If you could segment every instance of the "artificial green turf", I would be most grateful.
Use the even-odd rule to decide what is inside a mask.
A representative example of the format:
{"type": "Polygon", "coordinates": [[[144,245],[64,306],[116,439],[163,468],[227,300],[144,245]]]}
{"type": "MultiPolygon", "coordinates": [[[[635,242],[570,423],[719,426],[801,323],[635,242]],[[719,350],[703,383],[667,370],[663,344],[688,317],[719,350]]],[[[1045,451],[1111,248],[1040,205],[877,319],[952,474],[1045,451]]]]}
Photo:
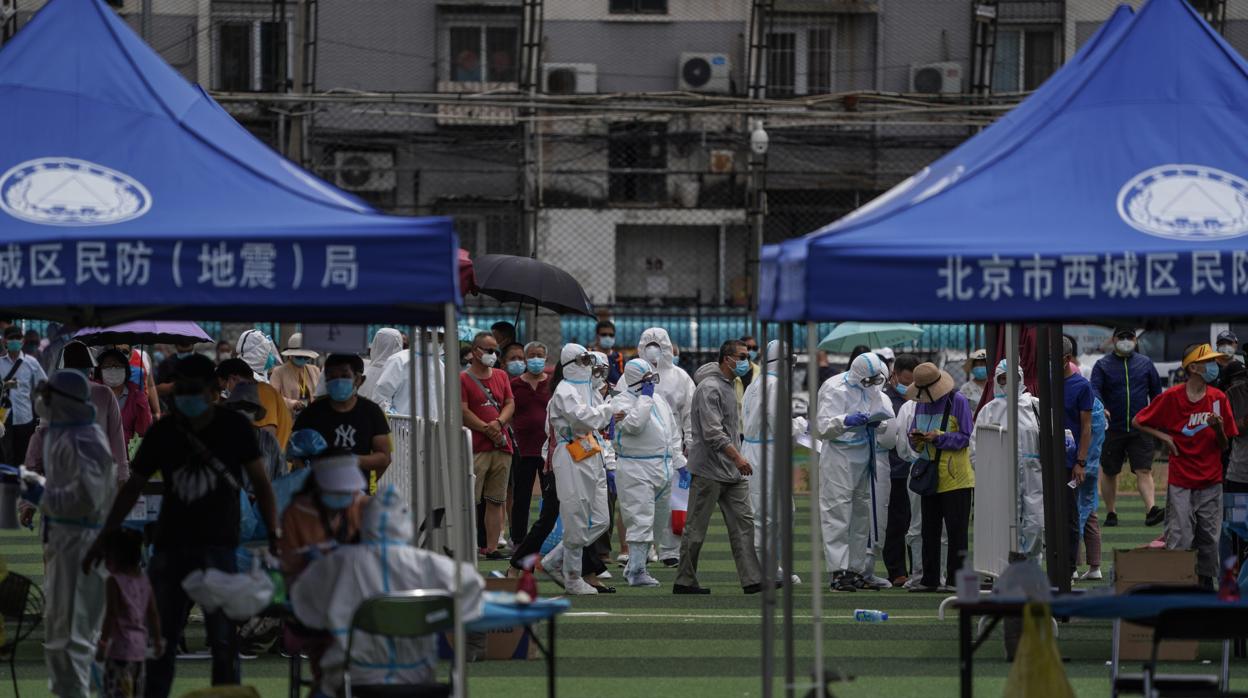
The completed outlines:
{"type": "MultiPolygon", "coordinates": [[[[714,593],[705,597],[672,596],[669,589],[675,573],[656,564],[651,570],[665,585],[657,589],[631,589],[620,583],[618,594],[573,598],[573,612],[558,622],[558,687],[561,695],[600,698],[649,696],[710,697],[761,696],[760,597],[741,594],[720,519],[715,516],[701,562],[698,579],[714,593]]],[[[937,620],[936,612],[943,595],[911,594],[898,590],[835,595],[823,588],[825,665],[857,677],[852,682],[833,686],[835,696],[922,697],[956,695],[958,671],[956,619],[937,620]],[[859,624],[851,619],[855,607],[889,611],[891,619],[884,624],[859,624]]],[[[1108,695],[1109,622],[1081,621],[1061,626],[1059,642],[1072,683],[1080,696],[1108,695]]],[[[485,662],[469,665],[469,688],[473,696],[537,697],[545,695],[545,663],[538,661],[485,662]]],[[[806,682],[812,663],[810,555],[807,499],[798,497],[796,569],[806,583],[796,588],[794,611],[796,680],[806,682]]],[[[1160,527],[1144,528],[1142,505],[1137,497],[1123,497],[1119,502],[1120,527],[1103,529],[1104,570],[1108,579],[1113,549],[1143,545],[1160,533],[1160,527]]],[[[41,579],[41,556],[35,534],[24,532],[0,532],[0,546],[13,571],[41,579]]],[[[979,695],[1000,695],[1008,670],[998,636],[991,638],[976,656],[976,689],[979,695]]],[[[268,656],[244,662],[244,679],[266,696],[285,696],[285,659],[268,656]]],[[[47,696],[42,680],[46,676],[37,637],[19,652],[18,669],[23,696],[47,696]]],[[[180,662],[175,694],[207,684],[208,662],[180,662]]],[[[784,678],[783,648],[777,634],[775,670],[784,678]]],[[[203,636],[201,626],[191,626],[192,646],[203,636]]],[[[482,565],[483,572],[504,568],[503,562],[482,565]]],[[[1216,648],[1205,647],[1201,657],[1215,659],[1216,648]]],[[[546,582],[541,591],[551,595],[558,590],[546,582]]],[[[1197,665],[1177,665],[1176,670],[1201,670],[1197,665]]],[[[5,676],[0,695],[11,691],[5,676]]],[[[1248,679],[1235,686],[1248,689],[1248,679]]]]}

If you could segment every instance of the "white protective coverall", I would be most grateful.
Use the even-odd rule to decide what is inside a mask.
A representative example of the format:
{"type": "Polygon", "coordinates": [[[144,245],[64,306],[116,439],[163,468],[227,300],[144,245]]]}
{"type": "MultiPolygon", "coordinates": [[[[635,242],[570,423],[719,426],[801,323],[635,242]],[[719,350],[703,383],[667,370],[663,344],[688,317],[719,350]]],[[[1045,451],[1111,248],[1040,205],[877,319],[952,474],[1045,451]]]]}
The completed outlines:
{"type": "Polygon", "coordinates": [[[820,457],[820,515],[828,570],[833,573],[860,572],[866,568],[869,551],[883,535],[887,520],[876,514],[887,507],[877,507],[872,503],[881,500],[887,503],[889,479],[886,459],[881,472],[877,456],[876,430],[887,429],[887,421],[894,417],[891,402],[882,394],[882,386],[888,375],[887,367],[880,358],[869,352],[856,358],[848,371],[829,378],[819,390],[816,435],[824,441],[820,457]],[[850,426],[854,422],[865,417],[865,424],[850,426]],[[864,385],[863,380],[875,383],[864,385]]]}
{"type": "Polygon", "coordinates": [[[630,559],[625,570],[625,578],[632,586],[657,586],[658,582],[646,570],[647,558],[656,533],[670,523],[670,499],[672,476],[686,461],[682,448],[683,432],[671,408],[655,386],[652,395],[642,394],[650,376],[658,374],[646,360],[631,359],[625,366],[619,387],[621,391],[612,401],[612,412],[625,414],[623,420],[617,422],[615,435],[617,500],[627,532],[630,559]]]}
{"type": "Polygon", "coordinates": [[[116,468],[106,437],[94,419],[94,407],[90,404],[88,382],[81,373],[71,370],[54,371],[48,382],[48,392],[34,398],[44,404],[38,410],[51,424],[44,436],[43,465],[46,479],[45,490],[40,503],[45,529],[44,561],[45,565],[45,637],[44,652],[52,693],[62,698],[90,696],[93,663],[105,604],[105,579],[102,566],[85,575],[81,571],[83,558],[96,537],[116,494],[116,468]]]}
{"type": "MultiPolygon", "coordinates": [[[[387,359],[377,382],[374,400],[386,413],[414,416],[423,416],[420,395],[424,389],[420,363],[425,363],[430,378],[429,409],[431,419],[437,420],[439,413],[439,403],[443,398],[443,393],[445,366],[440,355],[436,357],[427,356],[422,347],[418,347],[417,353],[418,359],[416,380],[417,396],[417,404],[411,405],[409,365],[410,357],[408,351],[401,351],[387,359]]],[[[439,352],[439,346],[435,344],[434,351],[439,352]]]]}
{"type": "MultiPolygon", "coordinates": [[[[660,379],[655,392],[667,402],[682,430],[682,453],[686,452],[692,436],[692,430],[690,418],[695,383],[687,372],[675,365],[673,345],[666,329],[653,326],[642,333],[638,343],[638,355],[655,367],[660,379]],[[659,347],[657,365],[652,356],[646,356],[646,346],[656,342],[659,347]]],[[[659,526],[658,555],[659,560],[679,559],[681,538],[673,532],[670,519],[659,526]]],[[[673,510],[686,511],[688,504],[688,489],[677,491],[680,475],[674,470],[671,479],[672,498],[671,505],[673,510]]]]}
{"type": "Polygon", "coordinates": [[[364,375],[365,379],[358,391],[359,396],[377,402],[377,387],[384,370],[387,360],[396,354],[403,353],[403,342],[402,335],[396,328],[380,328],[374,336],[370,346],[369,361],[365,364],[364,375]]]}
{"type": "Polygon", "coordinates": [[[581,578],[583,548],[591,544],[605,531],[609,521],[604,453],[594,454],[578,462],[574,461],[567,445],[591,432],[602,442],[600,431],[608,426],[613,415],[611,406],[593,386],[592,373],[592,358],[583,346],[569,343],[562,350],[560,359],[563,375],[547,406],[548,421],[557,439],[552,449],[551,466],[555,477],[563,527],[562,550],[563,563],[552,563],[561,567],[566,581],[565,590],[571,594],[591,594],[597,592],[581,578]],[[591,364],[580,363],[587,356],[591,364]]]}
{"type": "Polygon", "coordinates": [[[244,360],[253,371],[255,381],[267,383],[269,372],[277,365],[281,363],[280,354],[277,347],[271,339],[261,331],[253,329],[242,332],[236,344],[236,356],[244,360]]]}
{"type": "MultiPolygon", "coordinates": [[[[289,590],[295,616],[308,628],[329,630],[334,641],[321,658],[322,692],[341,696],[342,675],[350,623],[359,604],[376,595],[415,589],[455,590],[455,563],[451,558],[413,546],[413,516],[408,506],[392,486],[375,496],[364,509],[360,545],[342,546],[309,566],[289,590]]],[[[404,639],[355,633],[351,673],[353,686],[387,684],[412,684],[432,681],[437,660],[437,645],[434,637],[404,639]]],[[[461,595],[464,621],[476,620],[482,614],[484,581],[470,563],[461,566],[461,595]]]]}
{"type": "MultiPolygon", "coordinates": [[[[767,344],[764,376],[768,392],[767,435],[762,434],[762,380],[753,380],[744,392],[742,410],[743,434],[742,456],[753,466],[753,474],[747,477],[755,524],[754,544],[761,558],[763,529],[762,510],[762,478],[760,470],[764,448],[767,452],[768,467],[767,492],[774,495],[776,484],[775,474],[779,468],[775,459],[775,435],[777,431],[779,386],[776,366],[785,353],[778,340],[772,340],[767,344]]],[[[780,509],[773,503],[768,510],[769,545],[779,561],[780,527],[780,509]]],[[[800,422],[795,421],[790,432],[794,436],[806,429],[800,422]]],[[[777,579],[783,579],[783,572],[777,567],[777,579]]],[[[791,499],[788,505],[793,511],[794,504],[791,499]]]]}
{"type": "MultiPolygon", "coordinates": [[[[1019,551],[1030,558],[1037,559],[1042,552],[1044,516],[1043,509],[1043,483],[1039,449],[1038,400],[1025,389],[1022,367],[1018,371],[1018,451],[1019,551]]],[[[994,399],[983,407],[975,420],[976,430],[972,433],[971,450],[973,459],[976,451],[976,438],[980,424],[994,425],[1004,429],[1008,429],[1008,403],[1006,387],[996,384],[998,377],[1005,376],[1008,370],[1004,360],[997,365],[991,386],[994,390],[994,399]]]]}

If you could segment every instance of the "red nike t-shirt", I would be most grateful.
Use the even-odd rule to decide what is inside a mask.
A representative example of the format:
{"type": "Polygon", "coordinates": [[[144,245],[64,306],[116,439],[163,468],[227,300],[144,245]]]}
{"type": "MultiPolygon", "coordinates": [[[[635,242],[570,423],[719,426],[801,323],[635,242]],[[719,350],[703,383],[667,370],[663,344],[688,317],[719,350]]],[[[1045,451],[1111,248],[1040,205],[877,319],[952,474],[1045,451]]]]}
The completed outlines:
{"type": "Polygon", "coordinates": [[[1221,417],[1227,438],[1238,436],[1238,432],[1229,401],[1223,391],[1208,386],[1201,401],[1191,402],[1187,396],[1185,384],[1180,384],[1165,391],[1136,416],[1139,423],[1172,436],[1178,453],[1169,456],[1169,484],[1190,489],[1199,489],[1220,483],[1222,479],[1221,453],[1215,432],[1207,423],[1211,413],[1221,417]]]}

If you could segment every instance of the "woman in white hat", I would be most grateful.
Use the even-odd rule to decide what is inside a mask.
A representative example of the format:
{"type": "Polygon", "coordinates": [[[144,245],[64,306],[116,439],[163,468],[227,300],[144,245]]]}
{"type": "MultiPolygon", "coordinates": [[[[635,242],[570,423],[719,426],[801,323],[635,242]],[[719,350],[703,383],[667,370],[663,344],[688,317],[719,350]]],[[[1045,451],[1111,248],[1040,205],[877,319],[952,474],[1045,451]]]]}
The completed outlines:
{"type": "Polygon", "coordinates": [[[297,414],[309,403],[321,376],[321,370],[315,363],[319,356],[317,352],[303,348],[302,333],[291,334],[287,347],[282,353],[285,362],[273,370],[269,383],[277,389],[292,411],[297,414]]]}

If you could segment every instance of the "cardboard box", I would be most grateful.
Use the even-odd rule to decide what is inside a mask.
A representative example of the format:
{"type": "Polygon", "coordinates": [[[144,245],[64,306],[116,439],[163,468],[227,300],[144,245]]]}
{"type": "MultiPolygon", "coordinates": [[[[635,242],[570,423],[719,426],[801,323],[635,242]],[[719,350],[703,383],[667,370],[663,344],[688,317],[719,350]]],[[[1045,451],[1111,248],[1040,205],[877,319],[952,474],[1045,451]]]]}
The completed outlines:
{"type": "MultiPolygon", "coordinates": [[[[536,645],[525,632],[521,625],[514,628],[492,630],[482,634],[470,633],[468,638],[469,652],[469,661],[488,660],[525,660],[537,658],[539,654],[536,645]],[[484,640],[484,653],[481,652],[482,636],[484,640]]],[[[498,578],[486,577],[485,582],[485,591],[507,592],[512,593],[516,591],[519,579],[513,578],[498,578]]],[[[443,640],[439,644],[439,653],[442,659],[452,658],[453,634],[448,632],[443,635],[443,640]]]]}
{"type": "MultiPolygon", "coordinates": [[[[1142,549],[1114,550],[1114,588],[1116,593],[1123,593],[1136,586],[1151,584],[1190,586],[1197,584],[1195,550],[1142,549]]],[[[1123,621],[1121,625],[1119,648],[1119,660],[1146,660],[1150,658],[1152,642],[1152,629],[1147,627],[1123,621]]],[[[1159,646],[1158,659],[1169,661],[1194,661],[1197,657],[1198,641],[1165,641],[1159,646]]]]}

